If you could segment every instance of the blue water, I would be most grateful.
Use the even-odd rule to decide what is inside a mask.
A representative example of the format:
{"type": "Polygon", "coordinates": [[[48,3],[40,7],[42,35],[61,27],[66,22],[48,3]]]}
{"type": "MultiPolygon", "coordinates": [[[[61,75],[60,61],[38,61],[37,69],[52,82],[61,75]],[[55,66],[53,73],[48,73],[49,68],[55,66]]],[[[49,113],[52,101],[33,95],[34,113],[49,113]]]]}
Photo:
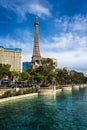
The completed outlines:
{"type": "Polygon", "coordinates": [[[85,88],[78,91],[76,91],[69,94],[65,93],[61,92],[63,93],[58,94],[55,96],[48,96],[34,97],[29,99],[25,99],[17,101],[13,101],[6,103],[0,104],[0,130],[87,130],[87,88],[85,88]]]}

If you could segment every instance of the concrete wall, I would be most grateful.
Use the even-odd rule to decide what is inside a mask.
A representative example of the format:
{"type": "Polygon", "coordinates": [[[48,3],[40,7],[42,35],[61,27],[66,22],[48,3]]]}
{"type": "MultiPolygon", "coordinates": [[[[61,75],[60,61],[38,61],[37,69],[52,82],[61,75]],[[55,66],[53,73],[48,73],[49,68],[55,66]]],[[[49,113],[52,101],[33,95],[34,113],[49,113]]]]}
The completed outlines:
{"type": "Polygon", "coordinates": [[[64,91],[72,91],[72,86],[66,86],[61,89],[64,91]]]}
{"type": "Polygon", "coordinates": [[[34,94],[29,94],[17,96],[5,98],[4,99],[0,99],[0,103],[3,102],[14,100],[20,99],[33,96],[38,96],[38,93],[32,93],[34,94]]]}
{"type": "Polygon", "coordinates": [[[48,89],[44,88],[46,89],[41,89],[38,91],[38,95],[47,95],[56,94],[56,90],[50,89],[48,89]]]}
{"type": "Polygon", "coordinates": [[[74,90],[79,90],[80,86],[78,85],[73,85],[72,88],[74,90]]]}

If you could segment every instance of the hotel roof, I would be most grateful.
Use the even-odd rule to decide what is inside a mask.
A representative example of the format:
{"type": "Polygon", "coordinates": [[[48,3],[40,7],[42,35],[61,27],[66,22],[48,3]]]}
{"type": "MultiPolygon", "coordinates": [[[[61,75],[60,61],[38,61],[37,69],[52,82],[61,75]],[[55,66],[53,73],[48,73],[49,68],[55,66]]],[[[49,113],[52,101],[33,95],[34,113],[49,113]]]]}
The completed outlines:
{"type": "Polygon", "coordinates": [[[22,51],[22,49],[20,48],[6,48],[2,46],[0,46],[0,48],[1,48],[8,51],[22,51]]]}

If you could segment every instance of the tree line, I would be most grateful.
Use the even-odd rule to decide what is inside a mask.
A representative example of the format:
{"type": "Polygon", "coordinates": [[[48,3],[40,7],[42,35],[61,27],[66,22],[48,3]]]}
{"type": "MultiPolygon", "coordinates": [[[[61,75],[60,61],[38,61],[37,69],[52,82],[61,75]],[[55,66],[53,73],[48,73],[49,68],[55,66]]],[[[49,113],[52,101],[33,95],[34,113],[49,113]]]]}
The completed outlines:
{"type": "Polygon", "coordinates": [[[74,84],[78,84],[87,83],[87,78],[82,72],[78,72],[74,70],[72,71],[68,71],[65,69],[56,68],[55,64],[52,59],[48,58],[43,58],[41,61],[41,66],[33,68],[31,65],[26,72],[22,72],[10,71],[11,66],[7,64],[8,65],[2,64],[0,64],[0,79],[2,79],[5,75],[9,75],[8,76],[9,81],[12,81],[14,76],[17,77],[18,81],[25,81],[25,80],[30,84],[36,84],[45,86],[54,85],[61,85],[74,84]]]}

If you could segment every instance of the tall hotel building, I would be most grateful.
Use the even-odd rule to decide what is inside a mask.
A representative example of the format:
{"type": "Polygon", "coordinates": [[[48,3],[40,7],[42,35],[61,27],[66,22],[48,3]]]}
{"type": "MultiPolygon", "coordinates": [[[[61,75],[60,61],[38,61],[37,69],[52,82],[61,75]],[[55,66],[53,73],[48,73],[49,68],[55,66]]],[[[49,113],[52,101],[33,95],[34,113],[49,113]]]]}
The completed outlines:
{"type": "Polygon", "coordinates": [[[0,46],[0,64],[7,64],[11,65],[11,69],[9,70],[14,71],[22,72],[22,50],[18,48],[13,49],[11,48],[5,48],[2,46],[0,46]]]}

